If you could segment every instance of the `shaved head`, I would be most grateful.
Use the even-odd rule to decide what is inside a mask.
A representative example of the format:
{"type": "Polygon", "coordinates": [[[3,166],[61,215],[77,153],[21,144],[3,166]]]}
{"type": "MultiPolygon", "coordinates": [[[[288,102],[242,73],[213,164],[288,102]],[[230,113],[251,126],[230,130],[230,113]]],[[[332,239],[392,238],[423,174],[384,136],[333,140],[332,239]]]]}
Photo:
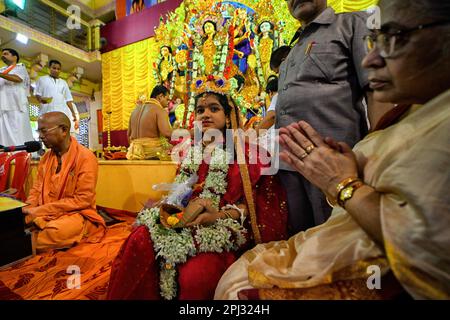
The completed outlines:
{"type": "Polygon", "coordinates": [[[69,119],[64,113],[60,112],[49,112],[42,115],[38,118],[38,127],[39,137],[46,147],[58,153],[62,153],[67,150],[71,140],[70,134],[70,130],[71,124],[69,119]]]}
{"type": "Polygon", "coordinates": [[[43,121],[48,123],[54,126],[59,126],[66,127],[70,131],[71,125],[69,118],[64,113],[60,112],[49,112],[44,114],[39,117],[39,121],[43,121]]]}

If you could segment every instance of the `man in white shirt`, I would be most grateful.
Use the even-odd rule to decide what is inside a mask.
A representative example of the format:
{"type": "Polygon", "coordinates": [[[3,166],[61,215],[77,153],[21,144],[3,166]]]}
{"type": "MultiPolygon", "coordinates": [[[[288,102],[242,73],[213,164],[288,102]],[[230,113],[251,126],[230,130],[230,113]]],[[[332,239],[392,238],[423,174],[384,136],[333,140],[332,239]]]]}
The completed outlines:
{"type": "Polygon", "coordinates": [[[8,146],[17,145],[22,145],[27,141],[33,140],[32,132],[29,115],[28,100],[30,79],[27,71],[24,65],[19,62],[19,54],[14,49],[6,48],[2,50],[1,59],[7,66],[0,68],[0,145],[8,146]]]}
{"type": "Polygon", "coordinates": [[[75,129],[76,115],[73,103],[73,99],[69,88],[67,82],[59,77],[61,69],[61,63],[56,60],[51,60],[49,63],[49,75],[43,76],[38,79],[36,83],[36,87],[34,92],[36,97],[41,104],[40,115],[50,112],[58,111],[65,113],[71,122],[71,126],[70,131],[71,135],[75,136],[77,127],[75,129]]]}

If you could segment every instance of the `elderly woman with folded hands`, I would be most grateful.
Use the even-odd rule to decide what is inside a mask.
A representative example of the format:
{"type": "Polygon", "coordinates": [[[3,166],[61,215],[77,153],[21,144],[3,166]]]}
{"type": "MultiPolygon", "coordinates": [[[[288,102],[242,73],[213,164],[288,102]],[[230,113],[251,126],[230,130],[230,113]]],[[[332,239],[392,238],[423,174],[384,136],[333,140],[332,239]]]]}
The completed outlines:
{"type": "Polygon", "coordinates": [[[323,191],[334,208],[331,218],[324,224],[297,234],[288,240],[259,245],[245,254],[229,268],[218,284],[215,297],[219,299],[244,297],[249,298],[340,299],[393,298],[396,291],[386,279],[393,279],[412,297],[418,299],[450,299],[450,177],[449,173],[450,161],[450,3],[427,0],[381,0],[380,4],[382,25],[366,38],[369,52],[362,65],[369,69],[370,85],[377,101],[398,104],[382,118],[374,131],[352,149],[345,144],[320,135],[307,123],[301,121],[280,129],[280,142],[287,148],[280,156],[305,177],[323,191]],[[369,290],[371,285],[376,286],[378,276],[382,290],[369,290]]]}

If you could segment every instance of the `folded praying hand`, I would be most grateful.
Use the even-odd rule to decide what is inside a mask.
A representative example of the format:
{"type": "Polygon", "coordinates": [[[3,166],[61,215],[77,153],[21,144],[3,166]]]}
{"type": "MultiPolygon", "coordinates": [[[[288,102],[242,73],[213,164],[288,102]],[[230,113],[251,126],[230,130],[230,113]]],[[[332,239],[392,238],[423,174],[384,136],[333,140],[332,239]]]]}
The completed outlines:
{"type": "Polygon", "coordinates": [[[337,195],[336,186],[342,181],[350,177],[358,178],[358,171],[356,158],[351,148],[345,142],[337,142],[329,137],[324,138],[317,133],[306,121],[301,121],[280,129],[279,137],[279,141],[285,148],[280,154],[281,159],[287,163],[301,174],[308,180],[323,191],[329,199],[336,199],[337,195]]]}

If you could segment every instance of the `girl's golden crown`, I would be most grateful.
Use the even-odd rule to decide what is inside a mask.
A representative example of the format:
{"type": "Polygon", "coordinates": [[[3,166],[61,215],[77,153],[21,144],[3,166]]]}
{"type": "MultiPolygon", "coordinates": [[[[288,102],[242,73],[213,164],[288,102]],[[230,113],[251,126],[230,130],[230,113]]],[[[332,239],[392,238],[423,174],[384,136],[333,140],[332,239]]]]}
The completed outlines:
{"type": "Polygon", "coordinates": [[[194,94],[196,96],[206,92],[210,92],[225,95],[229,95],[231,92],[231,86],[229,81],[222,77],[215,75],[210,75],[208,76],[204,76],[196,78],[193,82],[191,86],[192,91],[194,94]]]}

